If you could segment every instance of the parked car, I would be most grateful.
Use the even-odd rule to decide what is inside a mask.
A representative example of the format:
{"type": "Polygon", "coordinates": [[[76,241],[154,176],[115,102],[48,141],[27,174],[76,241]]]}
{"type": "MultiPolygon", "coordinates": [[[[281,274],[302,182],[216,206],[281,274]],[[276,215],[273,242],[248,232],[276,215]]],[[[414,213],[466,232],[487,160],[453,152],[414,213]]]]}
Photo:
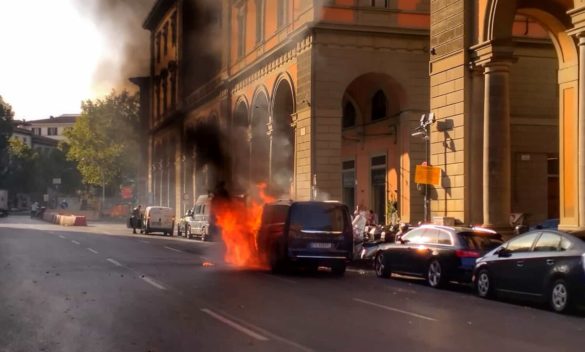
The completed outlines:
{"type": "Polygon", "coordinates": [[[450,281],[456,281],[464,283],[471,282],[473,270],[477,259],[502,243],[501,235],[488,229],[465,227],[452,227],[433,225],[424,225],[412,230],[402,237],[398,243],[391,244],[377,254],[374,263],[375,271],[378,277],[387,278],[393,273],[403,274],[424,277],[431,287],[438,288],[450,281]]]}
{"type": "Polygon", "coordinates": [[[143,226],[141,230],[141,233],[149,234],[159,232],[165,235],[173,236],[175,217],[175,213],[173,209],[168,207],[150,206],[145,209],[144,215],[143,226]]]}
{"type": "Polygon", "coordinates": [[[566,233],[550,230],[535,230],[514,238],[488,253],[482,258],[477,261],[474,274],[474,282],[477,293],[480,297],[510,296],[549,304],[554,311],[563,312],[585,301],[585,242],[581,239],[566,233]]]}
{"type": "Polygon", "coordinates": [[[348,207],[338,202],[306,201],[302,202],[280,201],[264,205],[261,225],[257,238],[257,245],[261,253],[266,253],[268,261],[273,272],[279,272],[285,269],[290,265],[305,265],[316,269],[320,266],[329,266],[334,274],[341,275],[345,273],[347,262],[351,260],[353,248],[353,232],[348,207]]]}
{"type": "Polygon", "coordinates": [[[542,222],[542,223],[534,225],[534,226],[529,229],[531,230],[540,230],[545,229],[558,230],[559,222],[560,224],[560,219],[547,219],[542,222]]]}
{"type": "Polygon", "coordinates": [[[199,238],[204,241],[209,239],[210,231],[211,197],[206,195],[204,196],[199,196],[193,208],[189,209],[185,215],[177,222],[177,234],[180,236],[184,236],[189,239],[194,237],[199,238]]]}

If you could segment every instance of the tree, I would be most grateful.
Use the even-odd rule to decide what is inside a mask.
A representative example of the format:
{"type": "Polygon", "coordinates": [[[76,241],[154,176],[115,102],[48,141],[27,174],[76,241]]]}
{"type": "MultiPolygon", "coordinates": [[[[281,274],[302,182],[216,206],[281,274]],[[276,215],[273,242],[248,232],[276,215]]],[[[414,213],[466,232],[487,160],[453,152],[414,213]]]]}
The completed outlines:
{"type": "Polygon", "coordinates": [[[38,159],[38,154],[28,145],[18,139],[11,138],[8,142],[8,153],[9,163],[4,179],[4,187],[8,188],[11,192],[18,193],[32,193],[39,190],[40,186],[40,179],[36,171],[36,167],[38,159]]]}
{"type": "Polygon", "coordinates": [[[89,100],[82,103],[82,113],[72,128],[65,133],[68,140],[67,159],[77,162],[77,167],[83,178],[84,183],[94,185],[111,185],[135,178],[137,173],[139,149],[139,128],[140,124],[139,111],[139,97],[124,91],[118,94],[114,91],[103,99],[89,100]]]}
{"type": "Polygon", "coordinates": [[[13,121],[14,113],[11,106],[3,100],[2,96],[0,96],[0,176],[4,175],[7,171],[8,161],[8,150],[9,140],[12,134],[13,128],[13,121]]]}

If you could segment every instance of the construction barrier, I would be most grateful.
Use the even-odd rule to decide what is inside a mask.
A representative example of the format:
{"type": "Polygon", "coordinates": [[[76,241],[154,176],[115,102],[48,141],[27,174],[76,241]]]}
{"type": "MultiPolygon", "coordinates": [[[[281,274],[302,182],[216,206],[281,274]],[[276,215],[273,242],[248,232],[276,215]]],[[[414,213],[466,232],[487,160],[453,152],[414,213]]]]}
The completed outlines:
{"type": "Polygon", "coordinates": [[[55,213],[45,212],[43,215],[43,220],[55,224],[63,226],[87,226],[87,218],[84,216],[68,215],[64,215],[55,213]]]}

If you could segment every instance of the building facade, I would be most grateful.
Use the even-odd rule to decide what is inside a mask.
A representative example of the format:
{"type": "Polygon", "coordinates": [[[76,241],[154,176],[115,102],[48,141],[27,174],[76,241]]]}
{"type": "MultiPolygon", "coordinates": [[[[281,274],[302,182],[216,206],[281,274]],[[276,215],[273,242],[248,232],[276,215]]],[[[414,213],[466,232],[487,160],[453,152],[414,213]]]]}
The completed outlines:
{"type": "Polygon", "coordinates": [[[29,121],[29,127],[34,135],[47,137],[55,140],[62,141],[66,139],[64,135],[65,130],[72,127],[79,116],[78,114],[65,114],[55,117],[51,116],[50,118],[46,119],[37,120],[29,121]]]}
{"type": "Polygon", "coordinates": [[[219,1],[214,5],[203,6],[197,1],[160,1],[156,2],[143,26],[151,32],[151,96],[149,160],[149,189],[153,203],[171,206],[181,213],[198,197],[213,189],[215,177],[213,170],[197,165],[185,131],[203,121],[217,124],[225,134],[229,146],[232,190],[243,191],[261,182],[267,182],[274,196],[301,199],[333,199],[342,201],[352,208],[358,205],[374,211],[381,222],[399,218],[405,221],[419,221],[423,215],[423,198],[420,188],[412,182],[414,166],[426,160],[424,141],[410,135],[418,125],[421,115],[429,112],[428,66],[430,1],[346,1],[261,0],[219,1]]]}
{"type": "Polygon", "coordinates": [[[510,213],[526,213],[532,223],[547,217],[560,217],[561,229],[578,230],[585,228],[585,38],[585,5],[583,1],[557,0],[498,1],[494,0],[432,0],[431,5],[431,46],[430,73],[431,109],[437,114],[439,122],[432,129],[431,161],[443,169],[442,184],[436,188],[432,208],[434,215],[453,217],[462,221],[479,223],[498,228],[510,227],[510,213]]]}
{"type": "Polygon", "coordinates": [[[198,164],[186,131],[204,121],[220,126],[230,153],[231,186],[235,191],[245,190],[260,182],[267,182],[275,196],[299,199],[334,199],[373,210],[382,223],[396,218],[413,223],[423,219],[423,188],[413,182],[415,166],[424,162],[441,168],[441,185],[430,187],[429,204],[432,218],[508,229],[519,213],[533,224],[548,218],[561,218],[561,228],[577,230],[585,226],[585,152],[585,84],[581,51],[582,2],[565,0],[527,1],[465,0],[340,0],[330,1],[284,0],[226,0],[208,3],[191,0],[159,0],[143,25],[151,34],[148,189],[153,203],[171,206],[182,213],[196,197],[212,190],[218,174],[198,164]],[[425,112],[436,116],[428,142],[411,135],[425,112]]]}

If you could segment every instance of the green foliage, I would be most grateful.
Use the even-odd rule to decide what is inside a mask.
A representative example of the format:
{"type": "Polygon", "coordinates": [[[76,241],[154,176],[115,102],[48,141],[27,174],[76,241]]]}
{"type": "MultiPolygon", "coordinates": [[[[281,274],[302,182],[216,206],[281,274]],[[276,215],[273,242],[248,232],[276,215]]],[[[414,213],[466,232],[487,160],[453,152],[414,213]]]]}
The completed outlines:
{"type": "Polygon", "coordinates": [[[63,194],[73,194],[81,188],[81,177],[77,171],[74,163],[67,160],[64,152],[55,148],[45,152],[38,152],[34,150],[27,144],[18,139],[10,138],[8,152],[10,162],[5,175],[3,178],[2,187],[7,188],[10,192],[17,193],[26,193],[36,195],[46,194],[48,187],[54,187],[51,181],[55,178],[61,178],[62,183],[58,191],[63,194]]]}
{"type": "Polygon", "coordinates": [[[122,182],[126,179],[132,179],[136,177],[138,164],[139,144],[139,97],[125,92],[119,93],[113,92],[105,98],[92,101],[88,100],[82,103],[82,114],[73,127],[64,134],[68,139],[67,158],[76,162],[85,183],[95,185],[105,184],[110,185],[122,182]]]}
{"type": "Polygon", "coordinates": [[[10,105],[3,100],[2,96],[0,96],[0,175],[2,175],[6,172],[6,168],[8,163],[8,159],[7,155],[8,147],[9,140],[12,134],[13,128],[12,122],[14,114],[10,105]]]}

